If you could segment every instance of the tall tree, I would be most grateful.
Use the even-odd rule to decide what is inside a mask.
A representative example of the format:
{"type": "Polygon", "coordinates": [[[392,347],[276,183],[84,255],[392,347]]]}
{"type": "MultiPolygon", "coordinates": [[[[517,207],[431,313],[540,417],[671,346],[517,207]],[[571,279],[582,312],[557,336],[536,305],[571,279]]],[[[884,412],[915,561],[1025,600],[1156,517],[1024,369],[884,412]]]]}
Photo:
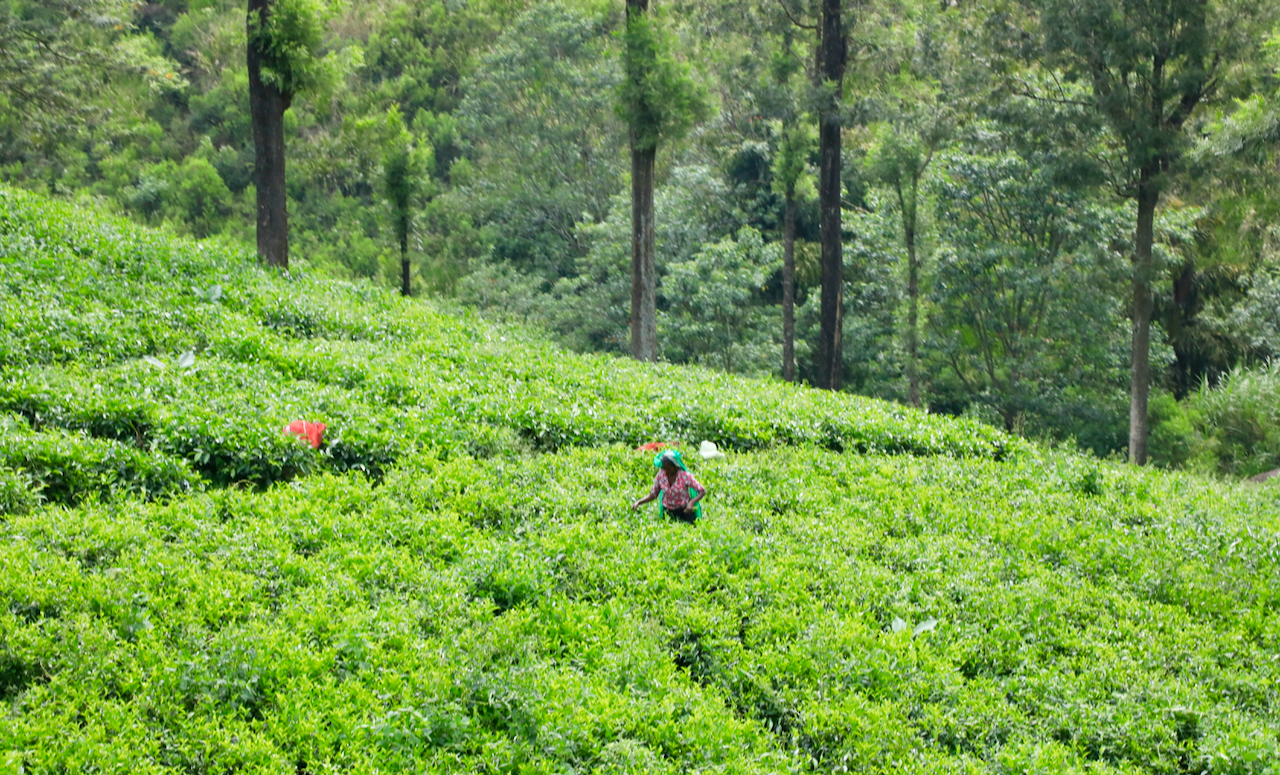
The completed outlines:
{"type": "Polygon", "coordinates": [[[1153,257],[1154,223],[1161,196],[1174,182],[1188,139],[1184,131],[1196,108],[1219,93],[1234,64],[1246,57],[1275,11],[1272,4],[1251,0],[1168,0],[1158,3],[1136,0],[1024,0],[1038,14],[1040,42],[1048,64],[1061,69],[1068,79],[1085,83],[1091,106],[1106,120],[1117,141],[1113,178],[1121,195],[1136,202],[1136,219],[1133,232],[1132,319],[1129,461],[1142,466],[1147,460],[1150,328],[1152,309],[1152,285],[1158,274],[1153,257]]]}
{"type": "Polygon", "coordinates": [[[322,35],[322,10],[316,0],[247,0],[247,59],[250,105],[255,151],[254,181],[256,186],[257,253],[270,265],[288,268],[288,239],[284,115],[299,92],[320,84],[324,75],[320,54],[322,35]]]}
{"type": "Polygon", "coordinates": [[[649,11],[649,0],[627,0],[624,61],[625,77],[620,89],[619,116],[628,123],[631,153],[632,239],[631,355],[640,361],[656,361],[658,353],[656,313],[656,244],[653,201],[656,153],[660,143],[680,138],[706,111],[706,104],[701,92],[690,77],[687,68],[673,57],[670,38],[660,32],[649,11]]]}
{"type": "Polygon", "coordinates": [[[889,187],[896,200],[908,265],[907,287],[908,305],[906,332],[908,399],[911,405],[917,407],[921,406],[919,367],[919,316],[921,259],[918,252],[919,208],[922,181],[939,146],[945,138],[948,127],[944,112],[937,109],[937,104],[915,105],[913,110],[896,112],[878,130],[877,142],[867,160],[871,176],[889,187]]]}
{"type": "Polygon", "coordinates": [[[841,195],[842,191],[841,135],[842,129],[841,102],[847,57],[847,42],[841,14],[841,0],[822,0],[819,58],[820,62],[821,95],[818,113],[819,125],[819,191],[821,266],[821,295],[817,374],[820,388],[839,390],[842,382],[843,364],[842,332],[843,324],[843,257],[841,195]]]}
{"type": "MultiPolygon", "coordinates": [[[[612,38],[603,22],[558,2],[535,3],[502,32],[461,86],[465,96],[456,113],[460,138],[468,160],[479,173],[478,179],[455,190],[452,199],[464,199],[469,210],[488,223],[492,259],[551,283],[575,274],[588,246],[577,226],[606,220],[626,167],[616,149],[627,142],[627,129],[614,114],[616,92],[622,80],[617,61],[606,53],[612,38]]],[[[442,147],[435,145],[438,168],[442,147]]]]}
{"type": "Polygon", "coordinates": [[[791,383],[796,380],[794,348],[795,324],[794,314],[795,296],[795,245],[797,229],[797,216],[800,202],[813,195],[813,184],[808,171],[814,140],[812,128],[797,117],[783,123],[779,146],[774,165],[774,187],[784,198],[783,229],[782,305],[783,323],[783,379],[791,383]]]}
{"type": "Polygon", "coordinates": [[[424,193],[428,181],[426,171],[431,165],[430,145],[417,145],[412,134],[406,130],[398,107],[394,106],[387,111],[386,122],[389,139],[383,158],[383,181],[385,194],[392,212],[393,228],[401,255],[401,296],[411,296],[411,265],[408,253],[409,236],[412,228],[412,213],[415,199],[424,193]]]}
{"type": "Polygon", "coordinates": [[[1029,421],[1034,425],[1066,390],[1092,387],[1095,364],[1105,364],[1119,310],[1114,291],[1119,281],[1105,236],[1114,233],[1114,210],[1090,201],[1091,188],[1065,185],[1075,159],[1055,149],[1021,155],[1008,149],[993,125],[983,121],[974,128],[964,151],[948,152],[942,156],[934,188],[940,243],[936,281],[931,296],[936,308],[930,317],[933,351],[973,404],[983,404],[1000,416],[1006,430],[1013,432],[1029,421]]]}
{"type": "Polygon", "coordinates": [[[927,1],[907,4],[896,11],[903,18],[889,26],[892,32],[881,33],[872,64],[878,72],[873,78],[869,95],[878,125],[865,163],[869,178],[887,186],[895,199],[907,261],[907,320],[905,328],[907,392],[910,405],[921,407],[920,374],[920,285],[922,261],[919,250],[921,188],[936,152],[947,141],[956,119],[956,105],[966,96],[960,71],[967,69],[957,43],[963,21],[954,17],[958,12],[950,6],[927,1]]]}
{"type": "Polygon", "coordinates": [[[811,56],[796,51],[796,27],[804,25],[797,21],[798,14],[783,3],[773,7],[779,34],[770,57],[767,81],[754,93],[758,109],[777,117],[771,124],[777,142],[771,171],[773,192],[782,197],[783,264],[781,277],[783,331],[782,356],[782,377],[787,382],[796,381],[795,352],[795,245],[797,237],[799,210],[802,202],[812,198],[815,192],[810,168],[816,137],[810,118],[800,108],[798,97],[814,78],[814,71],[806,72],[805,63],[813,60],[811,56]]]}

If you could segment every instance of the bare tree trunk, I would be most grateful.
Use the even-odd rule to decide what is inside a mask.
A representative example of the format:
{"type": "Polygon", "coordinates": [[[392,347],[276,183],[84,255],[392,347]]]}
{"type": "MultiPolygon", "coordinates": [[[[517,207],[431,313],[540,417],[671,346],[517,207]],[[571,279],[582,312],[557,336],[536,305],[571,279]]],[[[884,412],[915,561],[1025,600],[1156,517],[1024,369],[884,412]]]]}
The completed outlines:
{"type": "Polygon", "coordinates": [[[1013,435],[1017,426],[1017,419],[1019,412],[1016,410],[1007,409],[1002,411],[1005,429],[1007,433],[1013,435]]]}
{"type": "Polygon", "coordinates": [[[910,224],[904,231],[908,257],[908,289],[909,305],[908,309],[907,354],[908,399],[911,406],[921,407],[919,383],[919,337],[918,328],[919,306],[919,265],[916,247],[916,236],[914,224],[910,224]]]}
{"type": "Polygon", "coordinates": [[[1196,375],[1197,365],[1193,359],[1192,347],[1188,347],[1186,329],[1195,324],[1195,316],[1197,272],[1194,258],[1187,258],[1172,283],[1172,304],[1167,319],[1161,323],[1174,351],[1174,396],[1180,401],[1199,386],[1197,377],[1205,374],[1196,375]]]}
{"type": "Polygon", "coordinates": [[[822,62],[822,79],[834,90],[831,99],[821,110],[819,121],[819,190],[821,257],[821,291],[818,376],[819,387],[834,390],[840,390],[843,370],[842,327],[843,263],[841,217],[841,127],[840,102],[846,58],[846,48],[841,21],[841,0],[823,0],[821,52],[822,62]]]}
{"type": "Polygon", "coordinates": [[[636,149],[633,136],[631,153],[632,163],[632,289],[631,312],[631,354],[635,359],[643,361],[657,361],[656,306],[656,237],[654,219],[654,189],[655,149],[636,149]]]}
{"type": "Polygon", "coordinates": [[[785,201],[784,226],[784,257],[782,273],[783,307],[783,366],[782,371],[783,379],[788,382],[795,382],[794,337],[794,305],[795,297],[794,288],[796,217],[796,206],[793,191],[788,191],[785,201]]]}
{"type": "Polygon", "coordinates": [[[732,327],[726,319],[725,328],[725,340],[726,344],[724,349],[725,361],[724,369],[726,373],[732,373],[732,358],[733,336],[732,327]]]}
{"type": "Polygon", "coordinates": [[[408,256],[408,246],[407,225],[402,231],[400,237],[401,267],[401,277],[402,281],[401,292],[402,296],[407,297],[411,295],[411,271],[410,262],[408,256]]]}
{"type": "Polygon", "coordinates": [[[1130,430],[1129,435],[1129,460],[1131,464],[1141,466],[1147,463],[1148,421],[1148,401],[1150,385],[1149,348],[1150,339],[1152,256],[1154,215],[1159,196],[1159,190],[1153,179],[1156,172],[1143,169],[1138,189],[1137,201],[1138,209],[1135,233],[1135,251],[1133,281],[1130,430]]]}
{"type": "Polygon", "coordinates": [[[256,188],[256,228],[258,253],[269,265],[288,269],[288,240],[287,197],[285,183],[285,145],[283,117],[291,102],[291,95],[284,94],[274,85],[266,83],[261,79],[261,62],[254,31],[271,11],[271,0],[248,0],[247,25],[248,29],[247,60],[251,117],[255,151],[254,180],[256,188]]]}
{"type": "MultiPolygon", "coordinates": [[[[656,306],[656,240],[654,216],[654,183],[656,148],[639,148],[633,127],[630,137],[632,192],[632,292],[630,321],[631,333],[631,355],[637,360],[653,362],[657,360],[656,306]]],[[[649,0],[626,0],[626,16],[628,24],[648,11],[649,0]]]]}

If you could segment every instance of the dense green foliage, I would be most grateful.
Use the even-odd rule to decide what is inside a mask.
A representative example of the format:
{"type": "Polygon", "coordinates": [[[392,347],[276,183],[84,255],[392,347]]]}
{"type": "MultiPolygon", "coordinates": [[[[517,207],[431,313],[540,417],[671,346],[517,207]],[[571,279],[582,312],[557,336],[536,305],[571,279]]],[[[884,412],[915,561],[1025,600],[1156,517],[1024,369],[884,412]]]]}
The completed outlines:
{"type": "Polygon", "coordinates": [[[319,55],[324,41],[324,19],[325,7],[320,0],[272,0],[269,13],[262,19],[251,15],[246,33],[250,42],[261,51],[262,80],[290,96],[325,86],[329,72],[328,63],[319,55]]]}
{"type": "Polygon", "coordinates": [[[1215,387],[1204,386],[1181,403],[1166,397],[1156,408],[1163,421],[1159,439],[1164,464],[1235,477],[1250,477],[1280,468],[1280,418],[1277,414],[1277,399],[1280,377],[1280,367],[1273,363],[1253,369],[1234,369],[1215,387]]]}
{"type": "Polygon", "coordinates": [[[1032,448],[989,427],[856,398],[685,368],[565,354],[522,331],[451,316],[372,287],[262,271],[245,251],[177,240],[26,193],[0,189],[0,699],[0,759],[8,771],[63,771],[790,772],[1268,773],[1279,756],[1277,491],[1117,466],[1032,448]],[[705,439],[729,449],[729,459],[694,468],[712,494],[696,528],[625,508],[652,480],[651,454],[633,451],[637,441],[705,439]],[[300,416],[330,425],[319,451],[283,436],[280,426],[300,416]]]}
{"type": "Polygon", "coordinates": [[[625,69],[618,95],[617,113],[632,134],[636,149],[651,150],[668,141],[680,139],[695,122],[706,116],[705,95],[700,94],[697,86],[690,78],[687,65],[674,58],[672,37],[650,13],[635,13],[628,20],[622,33],[625,69]]]}
{"type": "Polygon", "coordinates": [[[1124,362],[1110,351],[1125,323],[1115,294],[1098,294],[1097,289],[1120,286],[1125,278],[1112,253],[1090,241],[1090,235],[1115,230],[1116,213],[1092,206],[1084,197],[1057,189],[1051,180],[1056,171],[1051,161],[991,150],[986,154],[949,155],[940,161],[946,170],[935,187],[943,246],[937,253],[933,296],[938,310],[930,318],[934,348],[947,372],[937,382],[951,382],[976,405],[990,411],[1007,430],[1057,411],[1078,412],[1080,399],[1069,395],[1076,386],[1104,384],[1108,374],[1123,370],[1124,362]]]}
{"type": "MultiPolygon", "coordinates": [[[[1153,161],[1159,192],[1151,257],[1153,406],[1184,399],[1238,367],[1256,365],[1280,354],[1277,304],[1276,53],[1273,4],[1242,0],[1188,0],[1160,7],[1124,2],[875,2],[845,8],[851,51],[843,98],[844,386],[860,394],[922,403],[934,412],[975,417],[1029,437],[1076,443],[1103,455],[1125,449],[1135,242],[1133,192],[1144,161],[1153,161]],[[1047,208],[1057,208],[1054,250],[1032,254],[1047,208]],[[1155,100],[1167,120],[1144,135],[1142,109],[1155,100]],[[992,200],[963,195],[965,180],[988,187],[992,200]],[[1093,51],[1105,55],[1105,73],[1088,64],[1093,51]],[[1164,58],[1158,36],[1176,44],[1164,58]]],[[[793,0],[686,0],[659,3],[628,32],[622,0],[374,0],[282,0],[268,36],[279,43],[277,81],[303,87],[286,115],[291,253],[302,270],[400,288],[402,251],[410,266],[409,291],[449,294],[491,316],[535,324],[575,351],[619,352],[627,342],[629,213],[625,198],[628,128],[665,145],[656,171],[657,317],[660,358],[671,363],[711,363],[741,374],[779,373],[782,363],[782,263],[771,258],[782,241],[787,192],[795,194],[795,348],[799,379],[812,381],[818,329],[818,217],[813,196],[815,115],[831,95],[814,85],[816,3],[793,0]],[[710,269],[746,228],[765,243],[741,272],[710,269]]],[[[102,208],[181,234],[251,244],[254,224],[253,150],[245,59],[245,8],[242,0],[170,0],[132,5],[109,0],[11,1],[0,9],[0,178],[23,188],[92,200],[102,208]]],[[[1167,463],[1182,453],[1152,448],[1152,458],[1167,463]]]]}

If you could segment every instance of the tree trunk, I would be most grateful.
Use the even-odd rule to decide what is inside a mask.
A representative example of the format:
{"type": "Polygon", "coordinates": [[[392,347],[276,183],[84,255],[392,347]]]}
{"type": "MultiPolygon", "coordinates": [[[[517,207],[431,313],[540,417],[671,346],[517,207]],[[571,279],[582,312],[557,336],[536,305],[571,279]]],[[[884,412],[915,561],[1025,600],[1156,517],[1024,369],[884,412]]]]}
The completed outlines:
{"type": "Polygon", "coordinates": [[[1138,189],[1137,201],[1138,209],[1135,233],[1135,250],[1133,280],[1130,430],[1129,437],[1129,460],[1131,464],[1141,466],[1147,463],[1148,419],[1147,409],[1150,384],[1149,349],[1150,336],[1152,256],[1154,215],[1160,192],[1154,181],[1155,172],[1143,170],[1138,189]]]}
{"type": "Polygon", "coordinates": [[[724,369],[726,373],[732,373],[732,350],[734,338],[732,327],[726,320],[725,328],[724,369]]]}
{"type": "Polygon", "coordinates": [[[819,190],[821,257],[821,291],[818,378],[820,387],[832,390],[840,390],[843,370],[842,324],[843,266],[841,216],[841,129],[840,102],[846,58],[846,47],[842,29],[840,0],[822,0],[822,79],[834,90],[831,99],[821,110],[819,121],[819,190]]]}
{"type": "Polygon", "coordinates": [[[909,305],[908,309],[907,356],[908,397],[910,405],[917,408],[921,406],[919,383],[919,337],[918,328],[919,306],[919,264],[917,255],[915,226],[913,222],[905,228],[904,233],[908,257],[908,289],[909,305]]]}
{"type": "Polygon", "coordinates": [[[631,311],[631,354],[635,359],[643,361],[657,361],[656,306],[656,239],[654,219],[654,174],[656,149],[636,149],[633,135],[631,146],[632,172],[632,288],[631,311]]]}
{"type": "Polygon", "coordinates": [[[793,191],[788,191],[785,200],[784,227],[784,258],[782,271],[783,311],[783,379],[788,382],[795,382],[794,341],[794,280],[795,260],[794,253],[796,229],[796,206],[793,191]]]}
{"type": "Polygon", "coordinates": [[[1162,326],[1174,352],[1174,397],[1181,401],[1198,387],[1198,377],[1205,375],[1204,360],[1198,357],[1195,346],[1191,342],[1187,331],[1194,323],[1197,299],[1195,290],[1197,275],[1194,259],[1187,259],[1172,284],[1172,303],[1162,326]]]}
{"type": "Polygon", "coordinates": [[[402,230],[400,237],[401,267],[401,277],[402,281],[401,294],[406,297],[411,296],[411,283],[410,262],[408,256],[408,246],[407,227],[402,230]]]}
{"type": "MultiPolygon", "coordinates": [[[[657,360],[656,306],[656,239],[654,217],[654,177],[656,148],[638,148],[634,128],[630,136],[632,192],[632,292],[630,321],[631,333],[631,355],[637,360],[653,362],[657,360]]],[[[626,17],[628,22],[647,12],[649,0],[626,0],[626,17]]]]}
{"type": "Polygon", "coordinates": [[[285,158],[284,113],[291,103],[291,95],[284,94],[274,85],[262,82],[260,57],[253,29],[270,14],[271,0],[248,0],[247,26],[248,30],[247,61],[251,118],[255,150],[254,180],[256,188],[256,228],[258,253],[269,265],[288,269],[288,242],[287,197],[285,183],[285,158]]]}

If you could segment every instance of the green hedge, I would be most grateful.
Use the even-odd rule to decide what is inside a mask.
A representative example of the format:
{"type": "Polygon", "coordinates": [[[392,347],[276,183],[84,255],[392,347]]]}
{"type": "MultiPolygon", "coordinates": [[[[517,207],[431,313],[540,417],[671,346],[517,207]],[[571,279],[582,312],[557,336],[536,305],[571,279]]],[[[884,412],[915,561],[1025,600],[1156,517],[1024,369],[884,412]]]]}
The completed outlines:
{"type": "Polygon", "coordinates": [[[87,217],[80,211],[24,193],[0,191],[0,268],[6,316],[1,335],[13,367],[75,361],[81,368],[111,366],[148,355],[172,365],[181,351],[271,367],[285,380],[304,380],[356,390],[365,401],[448,410],[463,425],[478,421],[510,429],[539,448],[650,441],[665,436],[681,439],[709,438],[732,450],[781,444],[817,444],[840,451],[1003,457],[1021,445],[988,426],[926,415],[875,401],[726,376],[701,369],[652,368],[614,359],[571,356],[533,340],[529,333],[496,330],[473,319],[454,319],[374,289],[295,276],[275,277],[256,269],[246,254],[209,244],[170,240],[114,219],[87,217]],[[215,300],[207,291],[216,285],[221,293],[215,300]]]}
{"type": "Polygon", "coordinates": [[[0,472],[8,470],[7,480],[0,487],[6,494],[2,496],[16,511],[29,509],[35,498],[57,504],[72,505],[95,499],[134,495],[147,499],[162,499],[188,492],[199,485],[199,480],[183,460],[169,455],[141,452],[119,442],[95,439],[65,430],[25,434],[10,433],[0,436],[0,472]],[[17,488],[25,482],[30,491],[27,496],[20,495],[17,488]]]}
{"type": "MultiPolygon", "coordinates": [[[[886,403],[690,369],[650,366],[607,358],[571,356],[538,341],[531,332],[495,329],[471,317],[454,318],[374,289],[261,271],[243,251],[178,240],[28,194],[0,188],[0,411],[22,416],[35,430],[66,431],[125,445],[135,455],[182,459],[211,486],[268,486],[319,470],[360,471],[378,480],[402,458],[424,452],[486,456],[558,451],[575,447],[710,439],[731,452],[796,445],[867,454],[939,455],[1004,459],[1027,448],[1002,432],[973,422],[930,416],[886,403]],[[279,431],[294,418],[325,422],[329,441],[317,455],[279,431]]],[[[72,476],[59,485],[101,491],[100,483],[72,476]]],[[[74,502],[90,492],[58,494],[59,502],[74,502]]]]}
{"type": "Polygon", "coordinates": [[[843,772],[1263,775],[1280,759],[1279,647],[1280,493],[1049,454],[983,425],[924,414],[883,402],[694,370],[564,354],[525,330],[501,329],[363,287],[261,271],[244,252],[166,237],[41,198],[0,189],[0,700],[0,769],[33,772],[359,772],[682,773],[843,772]],[[626,508],[653,481],[652,457],[633,448],[646,441],[680,442],[711,494],[697,527],[659,520],[655,509],[626,508]],[[327,423],[326,443],[318,451],[280,432],[294,418],[327,423]],[[702,464],[694,451],[702,438],[718,442],[730,459],[702,464]]]}
{"type": "Polygon", "coordinates": [[[770,449],[694,468],[713,494],[696,528],[625,509],[651,477],[650,456],[617,446],[525,458],[420,455],[402,459],[377,488],[363,476],[318,475],[263,492],[218,490],[163,504],[37,510],[0,523],[0,693],[12,706],[0,747],[29,770],[84,770],[108,762],[132,772],[288,768],[316,771],[737,772],[848,771],[865,772],[1264,773],[1280,753],[1274,684],[1279,567],[1270,536],[1278,529],[1276,495],[1062,457],[1017,462],[849,456],[818,449],[770,449]]]}

